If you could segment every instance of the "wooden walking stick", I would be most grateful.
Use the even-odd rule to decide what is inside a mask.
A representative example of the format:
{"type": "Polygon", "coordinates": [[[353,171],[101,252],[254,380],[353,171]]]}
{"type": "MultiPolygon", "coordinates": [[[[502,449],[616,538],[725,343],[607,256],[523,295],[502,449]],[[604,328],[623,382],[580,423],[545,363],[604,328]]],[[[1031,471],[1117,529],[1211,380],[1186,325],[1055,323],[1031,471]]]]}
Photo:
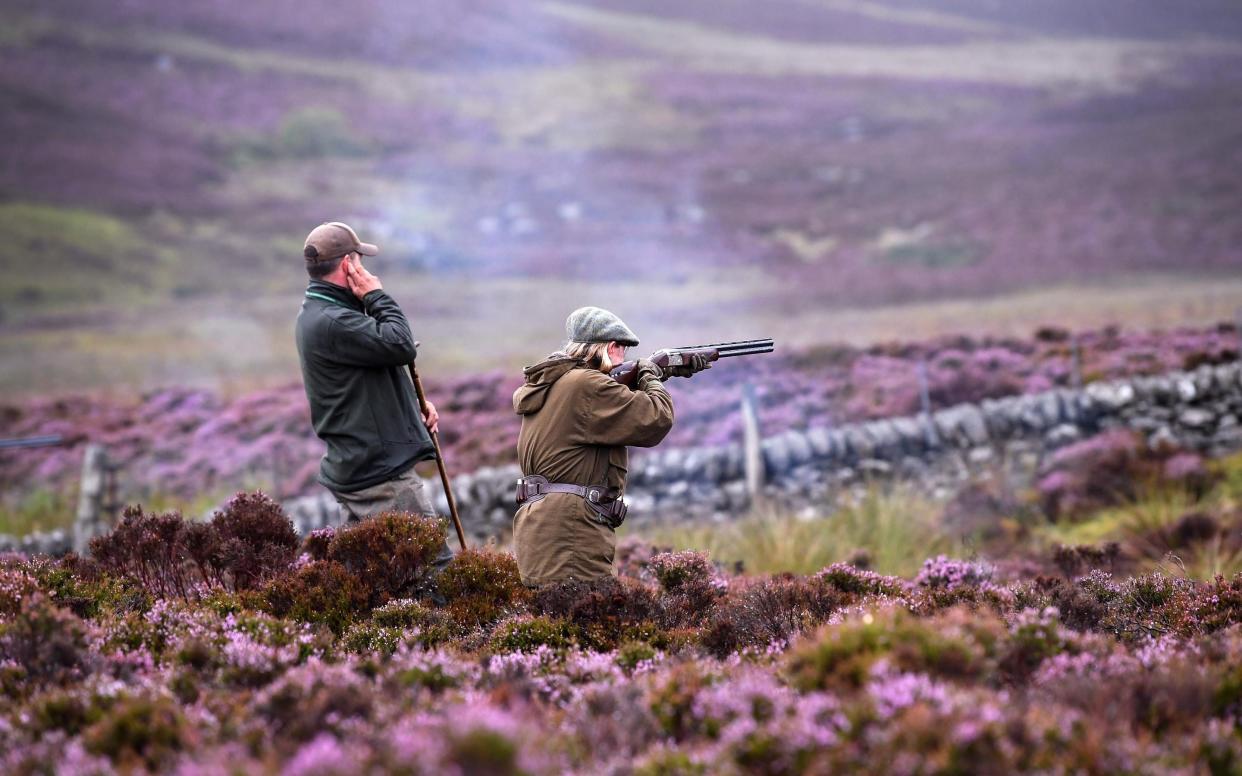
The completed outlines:
{"type": "MultiPolygon", "coordinates": [[[[466,540],[451,487],[449,476],[447,472],[437,433],[428,429],[434,446],[439,473],[449,507],[450,513],[461,548],[466,550],[466,540]]],[[[425,418],[427,412],[427,405],[424,391],[414,363],[412,362],[407,366],[418,398],[420,411],[425,418]]]]}

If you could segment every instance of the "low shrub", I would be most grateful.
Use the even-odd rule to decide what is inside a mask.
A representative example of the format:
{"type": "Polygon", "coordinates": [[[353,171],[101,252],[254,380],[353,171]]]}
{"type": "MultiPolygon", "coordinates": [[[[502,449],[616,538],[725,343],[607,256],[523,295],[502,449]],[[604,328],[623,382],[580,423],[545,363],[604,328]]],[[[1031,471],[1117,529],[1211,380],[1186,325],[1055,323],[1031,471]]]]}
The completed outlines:
{"type": "Polygon", "coordinates": [[[91,554],[106,572],[134,581],[156,598],[189,597],[202,577],[195,574],[187,562],[190,557],[186,542],[185,522],[177,511],[160,514],[144,512],[140,506],[131,506],[125,510],[119,523],[111,532],[94,538],[90,542],[91,554]]]}
{"type": "Polygon", "coordinates": [[[433,569],[432,564],[444,542],[444,528],[438,519],[405,513],[383,513],[336,530],[329,542],[327,554],[329,560],[338,564],[365,584],[370,607],[379,606],[392,599],[411,597],[428,592],[433,569]]]}
{"type": "Polygon", "coordinates": [[[238,494],[207,523],[187,522],[177,511],[158,514],[144,512],[140,506],[127,507],[119,524],[111,532],[91,539],[91,554],[102,572],[134,582],[153,597],[190,599],[218,589],[234,592],[256,589],[266,580],[286,570],[293,561],[298,542],[292,524],[277,503],[261,492],[238,494]]]}
{"type": "Polygon", "coordinates": [[[346,651],[361,655],[375,654],[386,657],[392,655],[401,643],[403,632],[400,628],[380,626],[372,622],[355,623],[345,631],[340,640],[341,647],[346,651]]]}
{"type": "Polygon", "coordinates": [[[315,530],[309,533],[303,541],[302,550],[314,560],[328,560],[328,554],[331,543],[336,533],[336,529],[331,526],[315,530]]]}
{"type": "Polygon", "coordinates": [[[193,739],[190,727],[173,701],[165,698],[134,697],[120,700],[103,718],[84,733],[85,746],[90,752],[106,756],[123,771],[143,767],[149,770],[160,770],[169,767],[177,754],[191,745],[193,739]]]}
{"type": "Polygon", "coordinates": [[[29,689],[51,684],[66,684],[80,679],[94,669],[94,659],[88,643],[89,632],[87,626],[74,614],[57,606],[42,592],[35,592],[23,598],[19,611],[0,627],[0,664],[9,661],[21,672],[22,682],[29,689]]]}
{"type": "Polygon", "coordinates": [[[657,650],[651,645],[644,641],[628,641],[617,647],[615,660],[618,666],[628,671],[632,671],[639,665],[645,662],[653,660],[657,655],[657,650]]]}
{"type": "Polygon", "coordinates": [[[716,569],[705,553],[686,551],[658,553],[650,560],[650,570],[659,583],[664,594],[662,604],[665,623],[671,626],[701,623],[708,615],[713,605],[727,589],[727,583],[718,577],[716,569]]]}
{"type": "Polygon", "coordinates": [[[917,618],[900,609],[889,608],[863,614],[838,624],[828,625],[791,650],[785,666],[790,682],[801,690],[855,690],[865,685],[880,660],[890,670],[922,673],[957,680],[984,678],[991,672],[991,660],[1003,631],[1000,622],[965,610],[954,610],[930,619],[917,618]]]}
{"type": "Polygon", "coordinates": [[[754,579],[738,585],[711,610],[700,632],[700,643],[712,654],[719,657],[747,648],[763,649],[774,643],[787,642],[792,636],[808,631],[824,621],[844,601],[844,596],[821,578],[809,579],[786,574],[774,577],[754,579]]]}
{"type": "Polygon", "coordinates": [[[465,549],[454,557],[435,581],[440,593],[447,599],[449,610],[454,618],[466,626],[482,625],[494,621],[530,598],[530,591],[522,584],[516,561],[511,554],[487,550],[465,549]]]}
{"type": "Polygon", "coordinates": [[[19,613],[21,609],[22,602],[34,594],[39,589],[36,580],[23,566],[15,566],[7,568],[0,566],[0,622],[19,613]]]}
{"type": "Polygon", "coordinates": [[[577,643],[576,629],[566,621],[546,616],[521,615],[499,622],[494,630],[488,647],[495,653],[526,652],[533,652],[542,645],[558,651],[568,649],[577,643]]]}
{"type": "Polygon", "coordinates": [[[418,601],[410,599],[396,599],[374,609],[371,613],[371,621],[376,625],[381,627],[403,629],[424,625],[434,616],[434,611],[418,601]]]}
{"type": "Polygon", "coordinates": [[[315,661],[291,670],[260,693],[254,700],[255,709],[267,729],[289,743],[300,743],[311,740],[323,732],[339,730],[349,721],[370,719],[375,702],[375,693],[370,682],[344,666],[325,665],[315,661]]]}
{"type": "Polygon", "coordinates": [[[824,568],[815,575],[816,582],[840,592],[855,595],[880,595],[895,596],[904,592],[904,585],[900,579],[882,575],[844,563],[834,563],[824,568]]]}
{"type": "Polygon", "coordinates": [[[335,633],[341,634],[348,625],[368,610],[368,591],[362,583],[340,563],[333,561],[315,561],[269,580],[262,592],[266,610],[279,617],[287,617],[304,622],[324,623],[335,633]]]}
{"type": "Polygon", "coordinates": [[[532,608],[536,613],[566,620],[575,627],[583,647],[603,651],[616,647],[619,636],[629,627],[649,624],[658,621],[661,607],[653,590],[634,579],[609,577],[593,582],[573,581],[546,586],[538,590],[533,597],[532,608]]]}
{"type": "Polygon", "coordinates": [[[215,566],[215,572],[230,590],[256,589],[266,579],[286,569],[294,560],[299,541],[291,522],[277,502],[260,492],[238,494],[219,512],[212,517],[209,530],[203,530],[198,523],[193,534],[205,537],[201,540],[211,548],[205,555],[215,566]]]}

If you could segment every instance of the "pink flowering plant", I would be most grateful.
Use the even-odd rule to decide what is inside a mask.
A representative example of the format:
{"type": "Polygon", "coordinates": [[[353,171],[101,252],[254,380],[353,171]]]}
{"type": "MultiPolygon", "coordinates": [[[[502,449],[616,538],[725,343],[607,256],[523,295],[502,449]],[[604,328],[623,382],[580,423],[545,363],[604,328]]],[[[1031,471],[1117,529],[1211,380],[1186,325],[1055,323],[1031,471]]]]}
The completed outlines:
{"type": "MultiPolygon", "coordinates": [[[[181,557],[189,570],[75,558],[0,558],[0,762],[2,772],[508,773],[517,774],[662,772],[787,774],[835,771],[1134,771],[1147,761],[1194,773],[1204,763],[1225,774],[1242,766],[1242,575],[1201,582],[1163,572],[1116,577],[1099,570],[1073,577],[1014,575],[984,561],[933,557],[909,580],[835,563],[812,575],[732,576],[703,554],[647,551],[631,576],[527,591],[512,574],[512,557],[489,549],[461,556],[444,603],[436,603],[417,585],[422,529],[416,517],[393,515],[382,532],[333,552],[339,534],[327,532],[260,564],[258,587],[198,580],[199,588],[185,596],[174,575],[198,574],[193,557],[181,557]],[[366,542],[407,542],[408,576],[364,577],[366,542]]],[[[270,533],[238,531],[237,558],[262,558],[270,533]]],[[[157,535],[177,548],[178,530],[157,535]]]]}

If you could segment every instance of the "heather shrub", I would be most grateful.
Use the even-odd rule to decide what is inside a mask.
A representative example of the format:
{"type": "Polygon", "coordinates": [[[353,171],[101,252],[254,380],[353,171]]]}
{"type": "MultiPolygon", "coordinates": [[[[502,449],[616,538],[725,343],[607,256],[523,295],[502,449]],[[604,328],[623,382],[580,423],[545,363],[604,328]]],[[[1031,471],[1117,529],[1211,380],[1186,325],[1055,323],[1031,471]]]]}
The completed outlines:
{"type": "Polygon", "coordinates": [[[978,562],[955,560],[942,555],[924,561],[923,566],[913,583],[918,587],[952,589],[965,586],[977,587],[990,581],[993,573],[992,568],[986,564],[978,562]]]}
{"type": "Polygon", "coordinates": [[[521,615],[499,622],[492,634],[489,646],[492,651],[498,653],[521,652],[533,652],[542,645],[558,651],[568,649],[576,644],[577,638],[574,627],[566,621],[545,616],[521,615]]]}
{"type": "Polygon", "coordinates": [[[467,549],[457,553],[435,582],[440,592],[446,598],[451,615],[464,625],[479,625],[492,622],[529,599],[530,593],[521,581],[516,561],[511,554],[486,550],[467,549]]]}
{"type": "Polygon", "coordinates": [[[583,647],[600,650],[615,649],[619,636],[629,627],[653,623],[658,619],[660,611],[658,601],[653,591],[633,579],[609,577],[592,582],[572,581],[546,586],[536,591],[531,605],[535,613],[566,620],[575,627],[583,647]]]}
{"type": "Polygon", "coordinates": [[[1060,544],[1054,545],[1052,558],[1054,563],[1068,579],[1076,578],[1094,570],[1098,570],[1110,574],[1115,572],[1121,552],[1120,544],[1116,542],[1109,542],[1099,545],[1074,545],[1068,546],[1060,544]]]}
{"type": "Polygon", "coordinates": [[[1194,619],[1206,633],[1214,632],[1242,622],[1242,572],[1227,580],[1222,576],[1217,576],[1209,587],[1201,593],[1196,606],[1194,619]]]}
{"type": "Polygon", "coordinates": [[[1201,498],[1218,478],[1203,465],[1198,456],[1166,448],[1151,450],[1140,436],[1128,430],[1115,429],[1057,450],[1043,468],[1037,488],[1040,505],[1044,513],[1053,519],[1077,519],[1095,510],[1134,501],[1156,487],[1177,488],[1195,498],[1201,498]]]}
{"type": "Polygon", "coordinates": [[[678,593],[689,588],[710,587],[715,575],[715,569],[705,552],[683,551],[681,552],[665,552],[657,554],[650,560],[649,568],[665,593],[678,593]]]}
{"type": "Polygon", "coordinates": [[[671,625],[699,624],[705,619],[716,601],[727,589],[727,583],[717,576],[717,571],[705,553],[687,551],[659,553],[650,560],[650,570],[659,583],[664,595],[662,599],[663,621],[671,625]]]}
{"type": "Polygon", "coordinates": [[[340,640],[341,647],[346,651],[362,655],[375,654],[387,657],[394,653],[401,642],[403,630],[399,628],[381,626],[371,622],[355,623],[345,631],[340,640]]]}
{"type": "Polygon", "coordinates": [[[657,650],[651,645],[644,641],[627,641],[617,648],[615,661],[619,667],[628,671],[632,671],[639,665],[645,662],[653,660],[657,655],[657,650]]]}
{"type": "Polygon", "coordinates": [[[904,585],[898,578],[886,576],[845,563],[834,563],[824,568],[815,574],[816,582],[840,592],[855,595],[877,595],[898,596],[904,591],[904,585]]]}
{"type": "Polygon", "coordinates": [[[700,643],[718,658],[746,648],[765,648],[774,643],[785,642],[794,635],[808,631],[824,621],[842,602],[843,596],[828,584],[786,574],[774,577],[756,579],[737,585],[713,608],[700,632],[700,643]]]}
{"type": "Polygon", "coordinates": [[[403,629],[420,626],[426,623],[435,616],[435,612],[419,602],[411,599],[396,599],[374,609],[371,613],[371,621],[376,625],[381,627],[403,629]]]}
{"type": "Polygon", "coordinates": [[[1002,653],[999,658],[999,667],[1003,675],[1011,681],[1023,682],[1048,658],[1061,653],[1070,642],[1059,623],[1059,612],[1052,607],[1041,611],[1032,609],[1022,611],[1015,618],[1002,653]]]}
{"type": "Polygon", "coordinates": [[[303,541],[302,551],[307,554],[314,560],[328,560],[328,554],[331,543],[336,533],[336,529],[330,526],[310,532],[303,541]]]}
{"type": "Polygon", "coordinates": [[[87,693],[77,690],[54,689],[35,696],[29,704],[30,714],[29,725],[41,734],[53,734],[58,731],[70,735],[77,735],[91,725],[99,721],[114,703],[115,699],[87,693]]]}
{"type": "Polygon", "coordinates": [[[88,751],[108,757],[120,769],[129,770],[141,767],[156,770],[168,767],[177,754],[193,743],[192,730],[172,700],[158,697],[133,697],[122,699],[99,721],[86,731],[83,736],[88,751]]]}
{"type": "Polygon", "coordinates": [[[19,670],[23,683],[33,687],[49,684],[64,684],[81,678],[93,670],[93,659],[89,647],[89,632],[87,626],[77,617],[70,612],[57,606],[43,593],[35,592],[23,598],[18,613],[0,625],[0,665],[11,660],[11,666],[19,670]]]}
{"type": "Polygon", "coordinates": [[[286,572],[268,581],[262,592],[265,609],[278,617],[287,617],[304,622],[324,623],[335,633],[341,634],[350,623],[368,610],[368,590],[343,564],[333,561],[314,561],[306,565],[286,572]]]}
{"type": "Polygon", "coordinates": [[[48,592],[60,606],[70,609],[74,614],[85,619],[94,619],[103,612],[144,611],[151,605],[150,597],[130,579],[114,577],[104,572],[101,566],[91,558],[84,558],[71,553],[57,561],[33,561],[29,566],[40,588],[48,592]]]}
{"type": "MultiPolygon", "coordinates": [[[[392,633],[396,635],[402,643],[416,643],[428,648],[455,641],[463,635],[463,627],[443,609],[429,607],[420,602],[410,599],[398,599],[372,610],[370,621],[379,644],[387,644],[392,633]]],[[[360,634],[356,639],[364,638],[360,634]]]]}
{"type": "Polygon", "coordinates": [[[139,505],[126,508],[119,523],[111,532],[94,538],[90,542],[91,554],[106,572],[132,580],[156,598],[189,597],[194,589],[196,577],[187,562],[189,558],[186,542],[185,522],[178,512],[158,514],[144,512],[139,505]]]}
{"type": "Polygon", "coordinates": [[[394,598],[410,597],[428,591],[433,569],[431,565],[444,541],[443,527],[438,519],[402,513],[382,513],[362,521],[340,528],[329,541],[328,559],[340,565],[365,585],[370,607],[378,606],[394,598]]]}
{"type": "Polygon", "coordinates": [[[214,589],[242,591],[257,588],[265,580],[285,570],[293,561],[298,542],[291,523],[276,502],[261,493],[239,493],[208,523],[186,522],[177,511],[161,514],[147,513],[137,506],[127,508],[119,524],[109,533],[91,540],[91,553],[101,572],[132,581],[155,598],[179,597],[186,600],[214,589]]]}
{"type": "MultiPolygon", "coordinates": [[[[210,524],[215,534],[214,541],[207,537],[202,540],[210,543],[212,552],[206,555],[215,559],[231,590],[258,588],[262,581],[284,570],[293,562],[299,542],[292,524],[278,503],[260,492],[237,494],[222,510],[214,515],[210,524]]],[[[211,531],[199,531],[209,537],[211,531]]]]}
{"type": "Polygon", "coordinates": [[[343,732],[350,721],[370,719],[375,702],[375,693],[370,682],[346,667],[312,661],[305,665],[293,668],[263,690],[254,700],[255,709],[267,728],[281,738],[298,743],[308,741],[324,731],[343,732]]]}
{"type": "Polygon", "coordinates": [[[988,674],[991,655],[999,638],[1000,624],[989,619],[959,611],[928,619],[917,618],[899,609],[891,608],[866,613],[838,624],[828,625],[793,649],[786,660],[786,671],[792,684],[802,690],[850,690],[862,687],[882,659],[885,667],[898,671],[916,672],[955,679],[979,678],[988,674]]]}
{"type": "Polygon", "coordinates": [[[20,566],[7,567],[0,567],[0,622],[20,613],[22,601],[35,593],[38,588],[35,577],[30,574],[26,569],[20,566]]]}

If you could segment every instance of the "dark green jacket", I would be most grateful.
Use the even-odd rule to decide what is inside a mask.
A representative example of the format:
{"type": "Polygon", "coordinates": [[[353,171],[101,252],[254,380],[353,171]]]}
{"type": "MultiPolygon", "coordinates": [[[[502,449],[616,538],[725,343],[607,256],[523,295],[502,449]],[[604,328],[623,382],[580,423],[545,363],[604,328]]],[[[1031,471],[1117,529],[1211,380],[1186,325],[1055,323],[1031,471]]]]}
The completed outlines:
{"type": "Polygon", "coordinates": [[[397,303],[383,290],[372,291],[360,302],[348,289],[318,280],[311,280],[296,323],[296,340],[315,433],[328,444],[321,463],[318,481],[334,492],[353,492],[385,482],[405,472],[418,461],[435,457],[434,447],[423,422],[407,367],[417,356],[411,328],[397,303]]]}

